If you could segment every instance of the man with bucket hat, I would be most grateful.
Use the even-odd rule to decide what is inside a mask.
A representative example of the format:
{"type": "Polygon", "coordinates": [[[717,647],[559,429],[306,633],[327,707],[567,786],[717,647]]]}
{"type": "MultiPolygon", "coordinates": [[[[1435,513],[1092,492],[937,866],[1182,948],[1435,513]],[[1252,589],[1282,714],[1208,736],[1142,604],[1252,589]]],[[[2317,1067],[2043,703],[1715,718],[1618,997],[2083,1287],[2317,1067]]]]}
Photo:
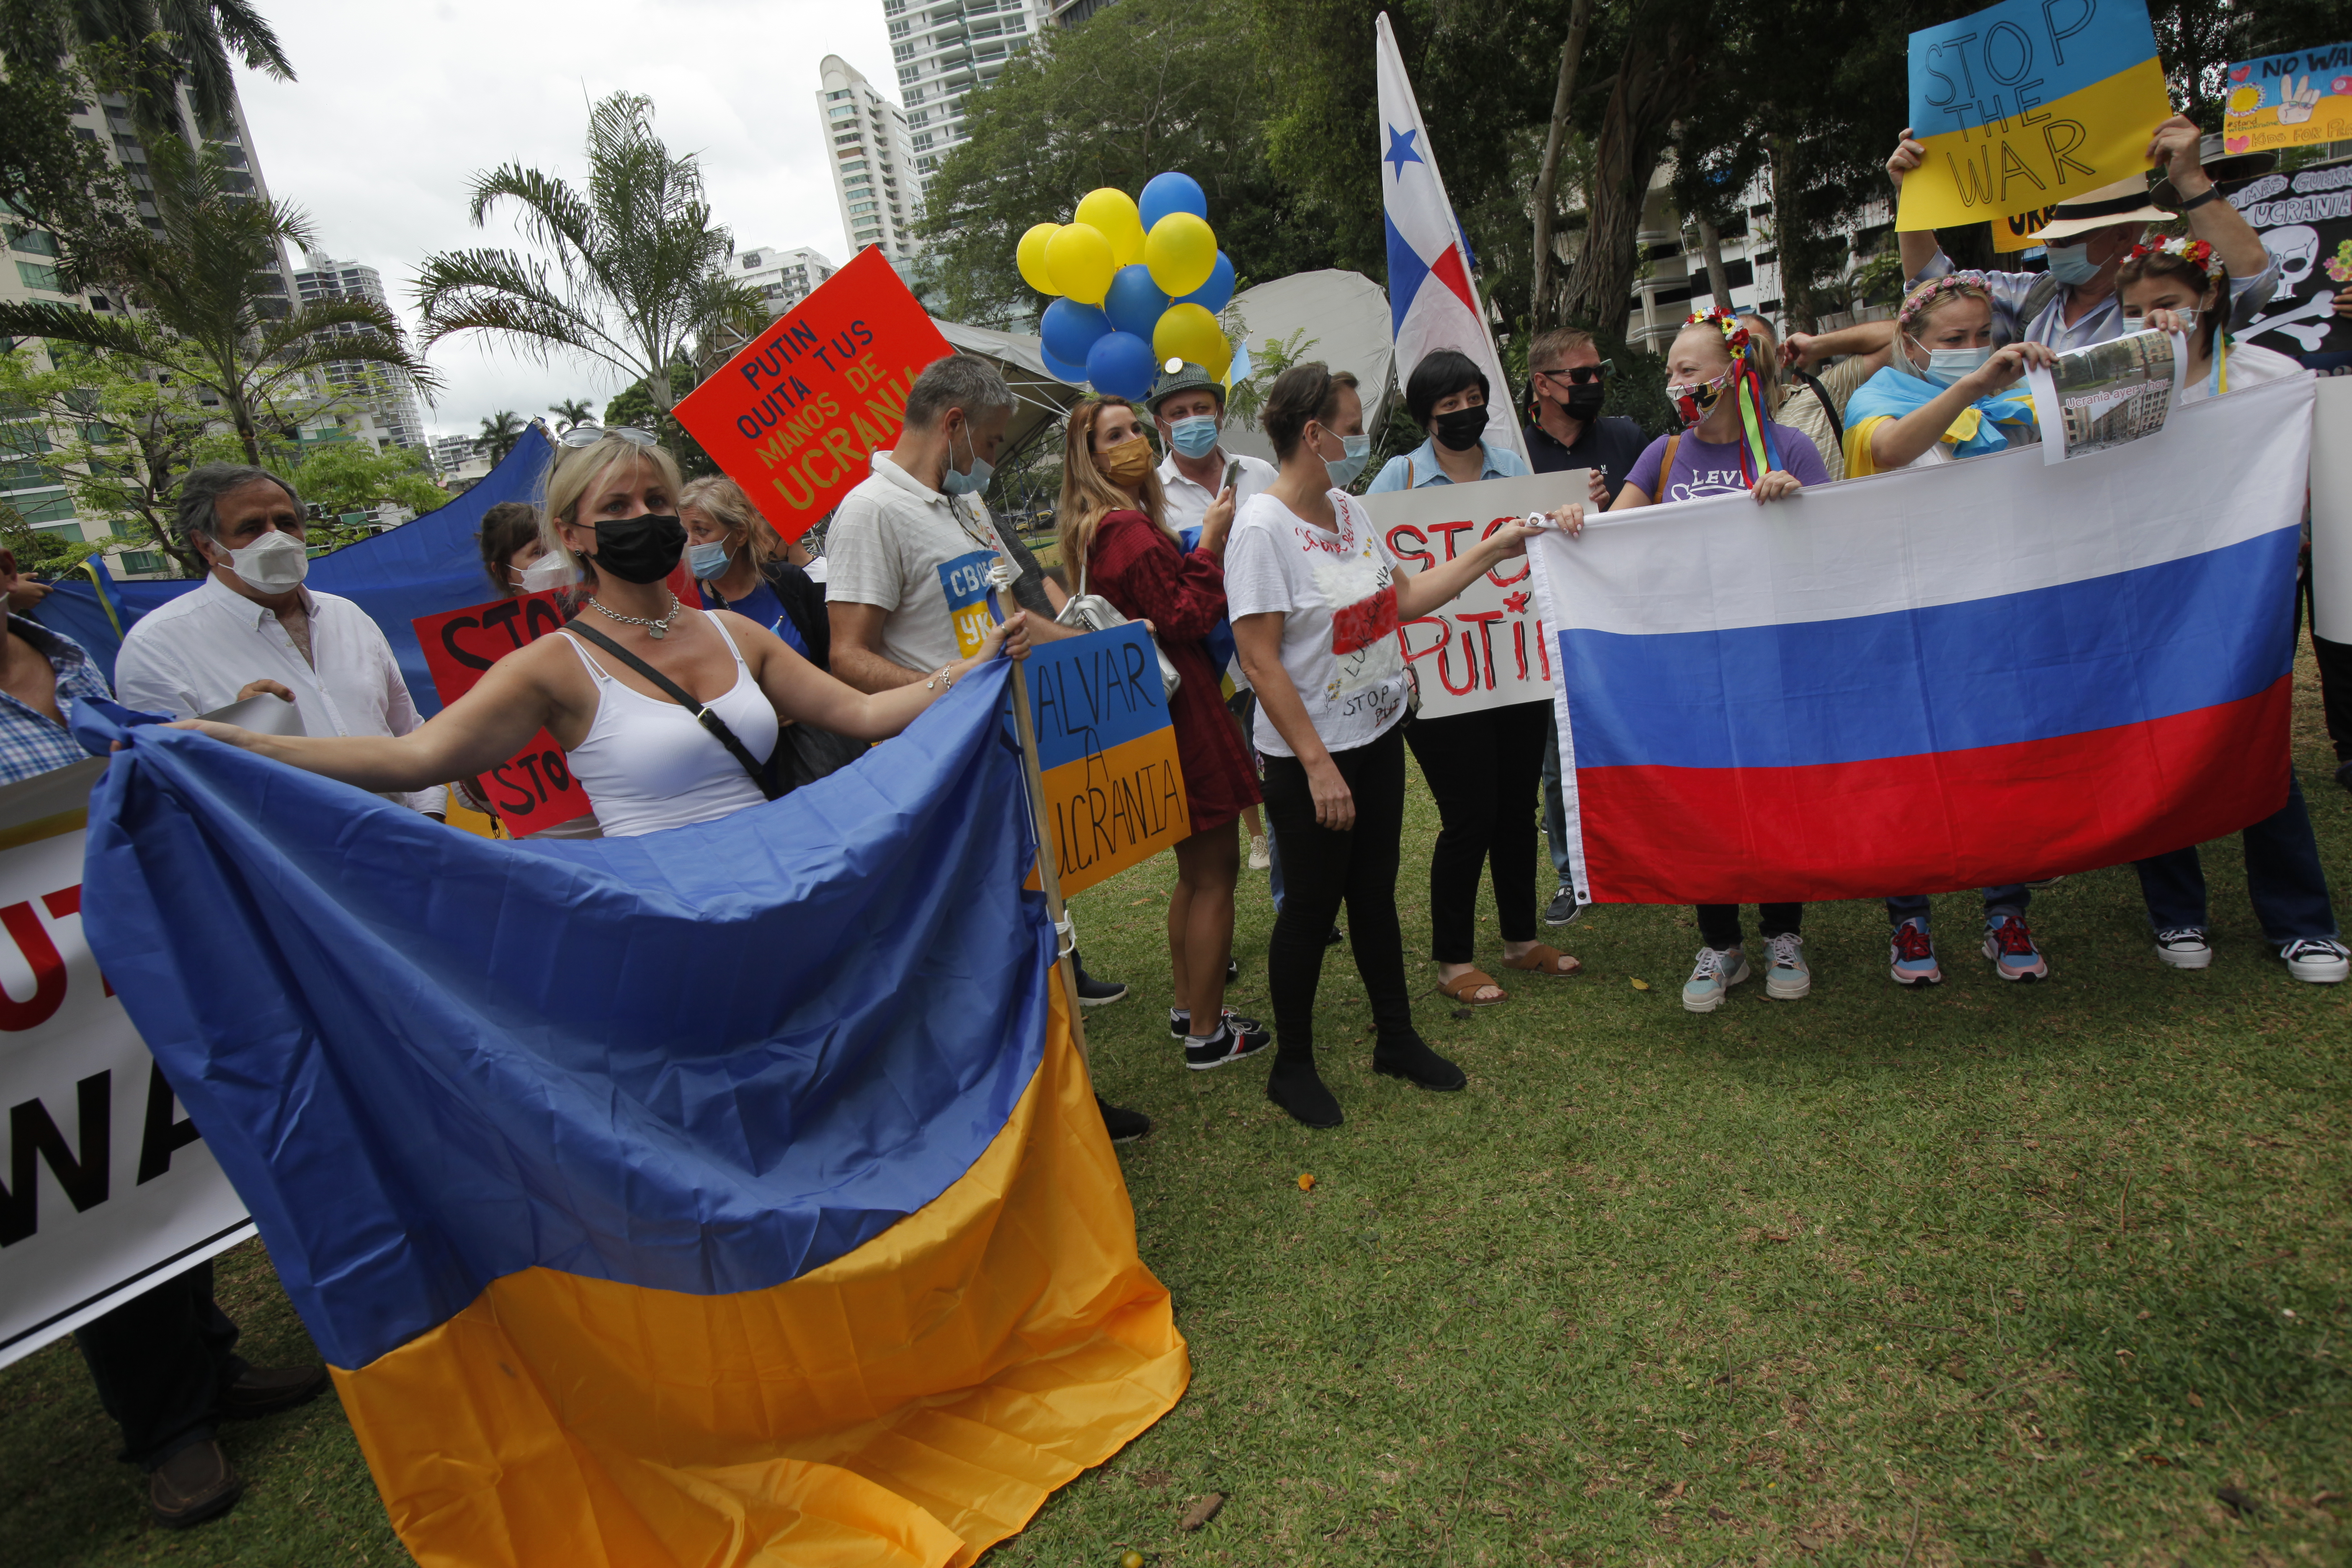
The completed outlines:
{"type": "MultiPolygon", "coordinates": [[[[2200,162],[2200,132],[2190,121],[2176,116],[2155,128],[2147,151],[2148,163],[2164,170],[2178,203],[2178,214],[2154,205],[2146,177],[2137,175],[2060,203],[2047,224],[2032,237],[2046,247],[2049,272],[1983,272],[1993,298],[1995,345],[2021,341],[2042,342],[2062,353],[2118,337],[2134,329],[2122,313],[2116,283],[2117,270],[2148,226],[2186,216],[2193,237],[2209,242],[2229,274],[2233,323],[2257,316],[2276,288],[2275,264],[2238,210],[2221,196],[2200,162]]],[[[1907,289],[1955,270],[1930,230],[1901,231],[1898,239],[1907,289]]],[[[1906,174],[1921,166],[1927,149],[1906,131],[1885,167],[1898,190],[1906,174]]]]}

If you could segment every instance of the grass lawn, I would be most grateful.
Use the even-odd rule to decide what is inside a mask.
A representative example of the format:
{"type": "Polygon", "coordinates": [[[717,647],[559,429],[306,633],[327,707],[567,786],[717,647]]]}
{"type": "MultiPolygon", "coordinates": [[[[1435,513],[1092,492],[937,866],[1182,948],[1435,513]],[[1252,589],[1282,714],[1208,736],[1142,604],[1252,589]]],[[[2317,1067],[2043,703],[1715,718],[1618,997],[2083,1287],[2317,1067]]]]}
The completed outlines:
{"type": "MultiPolygon", "coordinates": [[[[1164,867],[1146,867],[1077,900],[1089,965],[1135,991],[1087,1020],[1104,1092],[1160,1121],[1125,1157],[1145,1258],[1171,1287],[1196,1370],[1185,1402],[1111,1463],[1065,1489],[992,1563],[1111,1564],[1129,1546],[1167,1563],[2334,1563],[2352,1556],[2352,1383],[2345,1373],[2352,990],[2292,983],[2258,941],[2233,845],[2208,855],[2219,957],[2207,973],[2173,973],[2154,961],[2129,868],[2072,878],[2037,900],[2032,918],[2054,973],[2038,986],[2002,985],[1973,953],[1973,898],[1939,899],[1947,984],[1916,995],[1887,982],[1883,912],[1857,903],[1811,911],[1811,998],[1775,1005],[1750,981],[1716,1015],[1685,1015],[1675,998],[1697,942],[1686,910],[1604,907],[1567,933],[1588,972],[1568,981],[1513,976],[1511,1002],[1462,1017],[1427,993],[1415,1005],[1423,1034],[1469,1069],[1468,1092],[1437,1097],[1369,1073],[1360,989],[1342,949],[1326,969],[1323,1068],[1349,1120],[1335,1133],[1298,1128],[1263,1100],[1263,1063],[1190,1075],[1165,1033],[1164,867]],[[1180,1521],[1210,1491],[1229,1500],[1197,1532],[1180,1521]]],[[[45,1564],[402,1563],[333,1401],[229,1435],[252,1489],[235,1514],[179,1537],[151,1530],[74,1352],[61,1344],[0,1373],[0,1561],[45,1564]]],[[[262,1254],[249,1247],[224,1261],[224,1295],[258,1360],[308,1352],[262,1254]]],[[[2297,754],[2338,897],[2352,879],[2352,796],[2334,786],[2305,665],[2297,754]]],[[[1414,773],[1402,903],[1409,952],[1426,952],[1425,854],[1435,816],[1414,773]]],[[[1262,1011],[1269,903],[1259,878],[1244,887],[1238,1005],[1262,1011]]]]}

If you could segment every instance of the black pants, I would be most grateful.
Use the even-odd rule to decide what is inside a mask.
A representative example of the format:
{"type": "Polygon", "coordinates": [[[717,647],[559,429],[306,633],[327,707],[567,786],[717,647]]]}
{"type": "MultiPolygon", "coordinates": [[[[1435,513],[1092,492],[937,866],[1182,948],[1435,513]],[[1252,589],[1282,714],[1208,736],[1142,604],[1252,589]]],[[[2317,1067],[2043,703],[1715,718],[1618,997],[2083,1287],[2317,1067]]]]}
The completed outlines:
{"type": "Polygon", "coordinates": [[[2352,763],[2352,644],[2335,643],[2314,637],[2312,640],[2321,690],[2325,725],[2338,763],[2352,763]]]}
{"type": "MultiPolygon", "coordinates": [[[[1695,906],[1702,939],[1707,947],[1722,950],[1740,944],[1742,938],[1738,904],[1712,904],[1695,906]]],[[[1780,934],[1795,934],[1800,931],[1804,905],[1801,902],[1766,903],[1758,906],[1759,934],[1767,940],[1780,934]]]]}
{"type": "Polygon", "coordinates": [[[119,1458],[152,1470],[185,1447],[215,1436],[217,1395],[243,1374],[248,1364],[232,1350],[240,1331],[213,1301],[213,1267],[208,1260],[127,1301],[74,1332],[103,1407],[121,1430],[124,1446],[119,1458]]]}
{"type": "Polygon", "coordinates": [[[1481,711],[1412,721],[1405,737],[1438,805],[1442,825],[1429,868],[1433,958],[1443,963],[1468,963],[1474,956],[1476,896],[1482,868],[1490,865],[1501,936],[1505,942],[1529,942],[1537,935],[1536,865],[1537,818],[1549,709],[1543,703],[1522,703],[1481,711]]]}
{"type": "Polygon", "coordinates": [[[1293,757],[1264,756],[1265,813],[1282,847],[1286,878],[1285,897],[1268,950],[1269,985],[1281,1055],[1311,1058],[1315,1002],[1328,935],[1343,900],[1348,910],[1350,946],[1370,1002],[1377,1041],[1402,1040],[1413,1037],[1395,896],[1402,832],[1404,746],[1399,726],[1363,747],[1332,754],[1354,797],[1355,825],[1349,832],[1334,832],[1318,825],[1305,768],[1293,757]]]}

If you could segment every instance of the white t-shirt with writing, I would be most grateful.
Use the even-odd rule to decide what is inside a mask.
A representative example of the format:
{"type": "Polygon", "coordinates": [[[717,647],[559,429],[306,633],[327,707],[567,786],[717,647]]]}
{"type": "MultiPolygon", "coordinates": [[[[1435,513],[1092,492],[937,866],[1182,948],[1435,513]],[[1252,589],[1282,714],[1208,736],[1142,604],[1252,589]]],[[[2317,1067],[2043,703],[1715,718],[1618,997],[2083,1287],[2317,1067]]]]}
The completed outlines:
{"type": "MultiPolygon", "coordinates": [[[[1237,622],[1246,616],[1275,612],[1285,616],[1280,659],[1326,749],[1335,753],[1365,746],[1396,724],[1406,711],[1407,677],[1395,634],[1399,624],[1393,581],[1398,565],[1361,503],[1336,488],[1329,492],[1339,530],[1330,532],[1299,517],[1269,493],[1253,496],[1241,506],[1225,548],[1224,578],[1230,616],[1237,622]]],[[[1261,702],[1255,724],[1255,744],[1262,754],[1294,756],[1261,702]]]]}

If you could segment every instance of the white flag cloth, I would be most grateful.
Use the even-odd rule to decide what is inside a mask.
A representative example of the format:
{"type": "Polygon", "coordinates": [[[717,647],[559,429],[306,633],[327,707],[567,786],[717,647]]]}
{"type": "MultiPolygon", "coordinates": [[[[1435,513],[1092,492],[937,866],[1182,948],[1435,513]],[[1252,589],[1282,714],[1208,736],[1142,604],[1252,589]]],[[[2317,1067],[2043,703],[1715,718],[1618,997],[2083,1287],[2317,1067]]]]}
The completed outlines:
{"type": "Polygon", "coordinates": [[[1488,442],[1528,457],[1517,420],[1512,416],[1513,391],[1506,381],[1468,265],[1468,258],[1386,13],[1376,19],[1381,168],[1397,384],[1402,389],[1424,354],[1451,348],[1467,354],[1486,374],[1495,416],[1483,435],[1488,442]]]}

